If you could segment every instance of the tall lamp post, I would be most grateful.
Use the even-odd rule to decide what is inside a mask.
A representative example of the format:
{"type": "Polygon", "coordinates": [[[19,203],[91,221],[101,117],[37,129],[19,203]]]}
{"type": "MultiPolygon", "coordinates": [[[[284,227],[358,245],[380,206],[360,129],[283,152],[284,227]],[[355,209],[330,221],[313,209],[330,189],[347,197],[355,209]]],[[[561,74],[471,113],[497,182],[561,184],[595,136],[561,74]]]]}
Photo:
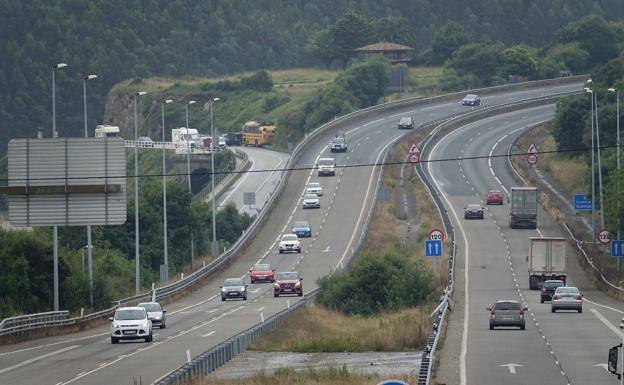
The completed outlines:
{"type": "Polygon", "coordinates": [[[221,99],[217,97],[213,98],[209,101],[210,111],[210,115],[211,137],[212,137],[211,144],[211,180],[212,202],[212,254],[214,259],[219,253],[218,246],[216,236],[216,202],[215,185],[214,146],[215,140],[213,118],[213,104],[221,99]]]}
{"type": "MultiPolygon", "coordinates": [[[[187,182],[189,191],[192,195],[191,178],[190,153],[190,145],[189,122],[189,106],[196,103],[196,100],[191,100],[186,103],[186,124],[187,146],[187,182]]],[[[193,269],[194,259],[194,233],[192,228],[190,234],[191,239],[190,240],[191,262],[191,269],[193,269]]]]}
{"type": "MultiPolygon", "coordinates": [[[[592,243],[594,243],[596,238],[595,225],[595,205],[596,201],[595,196],[595,179],[594,152],[594,136],[595,138],[594,129],[594,119],[593,115],[594,109],[594,105],[593,90],[586,86],[585,91],[590,94],[591,100],[590,112],[591,122],[591,183],[592,205],[592,243]]],[[[591,86],[591,78],[586,82],[591,86]]]]}
{"type": "MultiPolygon", "coordinates": [[[[164,144],[163,145],[162,155],[163,179],[163,230],[163,236],[164,242],[163,246],[164,254],[164,260],[163,275],[161,278],[164,283],[168,283],[168,246],[167,223],[167,187],[166,164],[166,152],[164,144]]],[[[174,102],[170,99],[166,99],[161,102],[162,122],[162,139],[163,143],[166,141],[165,132],[165,105],[174,102]]]]}
{"type": "Polygon", "coordinates": [[[134,139],[135,143],[134,150],[134,180],[135,212],[135,294],[138,295],[140,291],[140,271],[139,238],[139,186],[138,163],[138,127],[137,106],[139,97],[146,94],[146,92],[141,91],[134,93],[134,139]]]}
{"type": "Polygon", "coordinates": [[[602,173],[601,164],[601,150],[599,128],[598,112],[597,97],[597,93],[593,92],[594,100],[595,119],[596,135],[597,159],[598,167],[599,193],[600,209],[600,217],[601,229],[605,229],[604,216],[603,193],[602,173]]]}
{"type": "MultiPolygon", "coordinates": [[[[54,310],[59,311],[59,287],[58,264],[58,226],[54,225],[53,228],[53,282],[54,310]]],[[[56,129],[55,83],[55,72],[60,69],[67,67],[67,63],[59,63],[52,66],[52,137],[57,139],[58,135],[56,129]]]]}
{"type": "MultiPolygon", "coordinates": [[[[88,265],[89,292],[90,304],[92,311],[93,309],[93,283],[92,260],[92,232],[91,225],[87,225],[87,243],[88,265]]],[[[91,75],[82,76],[83,84],[83,97],[84,119],[84,134],[85,138],[88,138],[87,97],[86,99],[86,85],[87,81],[96,79],[99,77],[94,74],[89,74],[91,75]]]]}

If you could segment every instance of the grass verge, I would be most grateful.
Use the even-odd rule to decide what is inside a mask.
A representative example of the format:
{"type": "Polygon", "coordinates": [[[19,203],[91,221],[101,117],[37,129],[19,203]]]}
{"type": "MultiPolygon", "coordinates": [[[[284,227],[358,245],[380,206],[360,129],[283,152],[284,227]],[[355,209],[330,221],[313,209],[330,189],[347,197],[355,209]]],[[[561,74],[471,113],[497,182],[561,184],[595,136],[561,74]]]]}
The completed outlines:
{"type": "MultiPolygon", "coordinates": [[[[378,376],[359,374],[350,372],[344,367],[333,367],[323,370],[310,369],[303,371],[296,371],[292,369],[280,369],[276,370],[272,373],[264,373],[260,372],[249,378],[228,380],[207,378],[193,383],[197,385],[290,385],[294,384],[317,385],[372,385],[377,384],[382,380],[378,376]]],[[[405,382],[413,384],[417,382],[418,378],[414,376],[399,376],[399,379],[405,382]]]]}

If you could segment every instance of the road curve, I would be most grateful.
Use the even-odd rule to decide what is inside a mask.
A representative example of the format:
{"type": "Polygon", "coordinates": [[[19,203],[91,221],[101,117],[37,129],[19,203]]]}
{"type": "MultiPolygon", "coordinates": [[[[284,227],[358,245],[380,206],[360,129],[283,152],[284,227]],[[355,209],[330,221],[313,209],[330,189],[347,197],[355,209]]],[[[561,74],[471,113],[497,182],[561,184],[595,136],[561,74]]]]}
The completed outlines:
{"type": "Polygon", "coordinates": [[[463,208],[466,204],[482,202],[488,189],[510,190],[510,186],[518,186],[506,157],[495,157],[506,153],[514,139],[521,134],[527,126],[553,118],[555,111],[554,104],[487,118],[457,129],[438,141],[427,157],[432,160],[460,156],[465,158],[483,156],[487,158],[430,163],[428,169],[443,193],[455,223],[459,248],[456,275],[468,290],[464,307],[466,317],[463,324],[449,327],[465,327],[463,350],[465,356],[459,364],[465,368],[460,384],[617,384],[617,378],[605,371],[607,349],[622,340],[616,327],[622,315],[621,304],[595,289],[577,262],[572,248],[568,246],[569,262],[569,284],[578,286],[585,296],[584,313],[551,313],[549,304],[539,304],[539,292],[528,290],[527,258],[529,237],[565,236],[550,216],[540,208],[538,215],[538,230],[511,230],[508,225],[508,205],[487,207],[485,221],[467,221],[463,219],[463,208]],[[487,308],[494,300],[506,298],[522,300],[530,308],[526,330],[510,329],[489,330],[487,308]]]}
{"type": "Polygon", "coordinates": [[[222,207],[231,202],[234,203],[241,213],[244,212],[251,215],[255,215],[261,210],[268,200],[279,182],[281,176],[281,172],[288,162],[289,154],[281,152],[273,151],[262,148],[248,147],[238,147],[239,150],[246,153],[251,164],[248,172],[241,175],[237,181],[227,190],[223,192],[218,200],[218,206],[222,207]],[[255,205],[244,205],[244,201],[243,197],[245,192],[255,192],[255,205]],[[268,170],[271,172],[257,172],[261,170],[268,170]]]}
{"type": "MultiPolygon", "coordinates": [[[[149,383],[186,362],[186,352],[195,355],[259,322],[262,316],[268,317],[299,298],[272,298],[270,284],[251,285],[249,300],[221,302],[218,287],[223,278],[245,276],[248,269],[259,260],[266,261],[279,271],[297,269],[304,277],[305,292],[313,289],[317,279],[338,267],[350,253],[370,206],[377,169],[369,166],[359,167],[339,168],[335,177],[317,177],[310,169],[292,173],[284,190],[265,223],[246,250],[216,278],[194,292],[168,306],[168,321],[166,329],[158,330],[153,343],[123,343],[112,346],[107,336],[108,325],[85,332],[0,347],[0,384],[96,384],[127,383],[140,378],[143,383],[149,383]],[[303,240],[303,254],[277,254],[276,240],[281,233],[288,232],[294,220],[309,220],[313,228],[313,237],[303,240]],[[309,180],[320,181],[325,190],[320,209],[302,211],[300,201],[304,186],[309,180]]],[[[370,164],[380,160],[380,154],[396,138],[407,133],[396,129],[400,117],[409,114],[417,121],[428,122],[471,108],[452,101],[382,113],[368,118],[353,119],[345,130],[349,148],[347,153],[334,155],[339,165],[370,164]]],[[[568,85],[503,92],[482,98],[488,106],[537,96],[580,89],[581,83],[568,85]]],[[[319,156],[329,155],[327,144],[332,133],[325,133],[303,153],[296,167],[311,167],[319,156]]]]}

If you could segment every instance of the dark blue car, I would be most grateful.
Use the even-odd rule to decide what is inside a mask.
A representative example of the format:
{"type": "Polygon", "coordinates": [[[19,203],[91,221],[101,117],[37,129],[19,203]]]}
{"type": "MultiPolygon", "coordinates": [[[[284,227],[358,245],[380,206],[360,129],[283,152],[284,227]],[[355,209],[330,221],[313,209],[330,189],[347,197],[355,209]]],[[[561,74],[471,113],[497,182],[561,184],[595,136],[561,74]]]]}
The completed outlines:
{"type": "Polygon", "coordinates": [[[292,232],[298,236],[299,238],[304,237],[311,237],[312,233],[310,224],[306,221],[298,221],[296,222],[295,222],[292,228],[292,232]]]}
{"type": "Polygon", "coordinates": [[[481,104],[481,102],[480,97],[474,94],[469,94],[462,100],[462,104],[464,105],[473,106],[480,106],[481,104]]]}

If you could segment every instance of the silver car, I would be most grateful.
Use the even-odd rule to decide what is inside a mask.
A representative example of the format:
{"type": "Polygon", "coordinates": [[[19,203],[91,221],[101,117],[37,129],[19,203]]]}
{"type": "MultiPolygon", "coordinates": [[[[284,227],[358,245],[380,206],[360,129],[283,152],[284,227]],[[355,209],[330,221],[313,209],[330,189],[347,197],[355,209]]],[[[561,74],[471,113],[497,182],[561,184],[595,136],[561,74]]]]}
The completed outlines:
{"type": "Polygon", "coordinates": [[[520,330],[525,330],[525,319],[524,312],[529,310],[519,302],[514,300],[498,300],[492,305],[486,309],[490,312],[489,327],[492,331],[495,327],[504,326],[516,326],[520,328],[520,330]]]}
{"type": "Polygon", "coordinates": [[[139,307],[143,307],[147,312],[149,318],[154,326],[158,326],[162,329],[166,328],[166,312],[158,302],[144,302],[137,305],[139,307]]]}
{"type": "Polygon", "coordinates": [[[558,287],[552,297],[551,306],[551,312],[555,312],[558,310],[575,310],[579,313],[582,313],[582,307],[583,299],[582,295],[577,287],[563,286],[562,287],[558,287]]]}
{"type": "Polygon", "coordinates": [[[320,200],[317,194],[305,194],[303,198],[303,207],[304,209],[309,208],[320,208],[320,200]]]}

